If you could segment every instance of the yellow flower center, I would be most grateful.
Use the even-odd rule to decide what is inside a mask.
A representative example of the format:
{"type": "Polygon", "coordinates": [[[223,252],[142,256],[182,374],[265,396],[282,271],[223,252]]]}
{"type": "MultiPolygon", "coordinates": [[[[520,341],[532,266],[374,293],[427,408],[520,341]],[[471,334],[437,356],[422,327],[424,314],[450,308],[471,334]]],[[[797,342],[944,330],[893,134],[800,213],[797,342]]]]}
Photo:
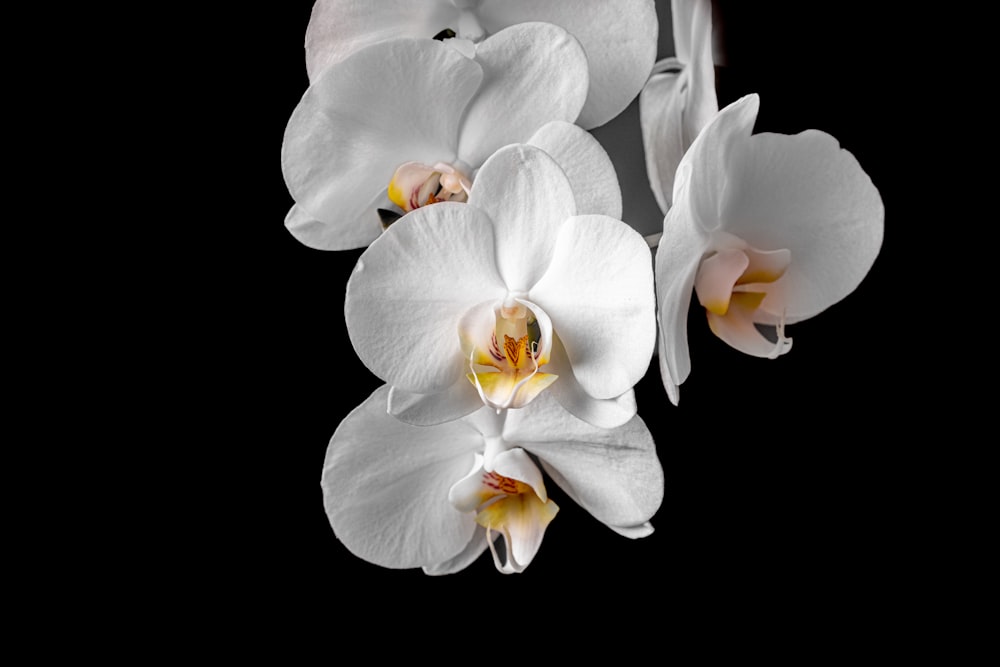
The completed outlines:
{"type": "Polygon", "coordinates": [[[466,376],[479,392],[484,403],[498,409],[523,407],[557,379],[557,375],[541,372],[540,368],[548,362],[552,342],[543,340],[542,329],[534,313],[522,304],[513,300],[496,310],[496,324],[491,332],[488,346],[476,344],[470,355],[470,372],[466,376]]]}
{"type": "Polygon", "coordinates": [[[489,470],[484,467],[485,457],[477,453],[472,471],[452,486],[447,498],[459,512],[475,512],[475,521],[486,530],[487,543],[492,553],[496,567],[502,572],[520,572],[529,564],[540,546],[546,528],[559,511],[559,506],[547,495],[542,473],[526,451],[520,448],[505,449],[501,438],[487,438],[486,450],[500,446],[500,450],[492,458],[497,467],[489,470]],[[502,559],[494,543],[494,533],[502,534],[506,553],[502,559]]]}
{"type": "Polygon", "coordinates": [[[498,494],[514,495],[530,491],[534,492],[529,485],[518,480],[503,476],[495,472],[484,472],[482,476],[482,483],[484,487],[486,496],[483,500],[483,502],[498,494]]]}

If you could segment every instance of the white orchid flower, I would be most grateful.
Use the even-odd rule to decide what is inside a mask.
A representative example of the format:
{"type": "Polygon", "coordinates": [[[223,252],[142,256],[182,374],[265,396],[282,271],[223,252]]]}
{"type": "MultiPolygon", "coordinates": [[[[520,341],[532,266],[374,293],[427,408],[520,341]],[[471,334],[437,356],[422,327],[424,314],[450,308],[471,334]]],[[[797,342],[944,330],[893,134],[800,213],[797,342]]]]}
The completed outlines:
{"type": "Polygon", "coordinates": [[[449,29],[459,38],[477,42],[510,26],[526,22],[546,22],[561,26],[579,40],[588,58],[590,86],[585,105],[577,122],[587,130],[602,125],[616,116],[636,97],[650,72],[656,56],[658,22],[654,0],[462,0],[381,0],[377,2],[354,0],[318,0],[314,5],[305,38],[307,72],[311,81],[318,79],[324,69],[368,45],[401,36],[431,38],[449,29]]]}
{"type": "Polygon", "coordinates": [[[543,148],[518,143],[499,150],[482,165],[466,204],[444,202],[414,210],[384,232],[361,256],[346,288],[345,316],[349,334],[359,358],[376,375],[392,386],[389,411],[414,424],[433,424],[467,415],[484,404],[496,409],[521,408],[545,390],[576,416],[604,428],[623,424],[636,413],[633,386],[647,371],[655,343],[655,297],[648,245],[634,229],[605,212],[621,204],[610,161],[602,151],[577,151],[568,175],[543,148]]]}
{"type": "Polygon", "coordinates": [[[699,134],[679,165],[673,192],[674,205],[666,215],[655,263],[660,335],[658,352],[663,383],[673,404],[679,401],[679,386],[691,372],[686,329],[692,289],[705,310],[711,330],[727,344],[751,356],[774,358],[789,351],[792,341],[784,335],[785,325],[811,318],[853,292],[870,270],[882,244],[885,211],[879,192],[854,156],[829,135],[813,129],[794,135],[768,133],[752,134],[759,107],[759,97],[753,93],[725,107],[699,134]]]}
{"type": "Polygon", "coordinates": [[[500,31],[465,52],[435,39],[402,38],[369,45],[324,69],[305,92],[286,126],[281,157],[284,179],[295,203],[285,220],[289,231],[307,246],[331,251],[365,247],[383,231],[379,210],[403,213],[428,203],[464,199],[478,167],[502,145],[527,141],[544,125],[552,121],[575,122],[586,98],[588,86],[587,59],[578,42],[563,29],[546,23],[524,23],[500,31]]]}
{"type": "Polygon", "coordinates": [[[671,13],[676,56],[663,59],[655,64],[652,75],[641,91],[639,98],[640,124],[645,152],[646,168],[652,191],[661,210],[666,213],[670,206],[676,168],[699,132],[718,112],[713,53],[712,0],[671,0],[671,13]]]}
{"type": "Polygon", "coordinates": [[[424,428],[402,422],[384,412],[389,388],[383,385],[342,421],[328,446],[322,477],[324,504],[334,534],[353,554],[365,560],[389,568],[423,568],[427,574],[448,574],[464,569],[489,548],[500,572],[522,572],[537,554],[546,528],[560,509],[546,492],[545,475],[559,486],[567,496],[617,533],[635,539],[653,532],[649,521],[659,507],[663,497],[663,474],[650,431],[638,416],[616,429],[599,429],[572,417],[551,398],[543,396],[524,409],[498,413],[485,407],[467,418],[424,428]],[[502,555],[494,542],[502,535],[502,555]]]}

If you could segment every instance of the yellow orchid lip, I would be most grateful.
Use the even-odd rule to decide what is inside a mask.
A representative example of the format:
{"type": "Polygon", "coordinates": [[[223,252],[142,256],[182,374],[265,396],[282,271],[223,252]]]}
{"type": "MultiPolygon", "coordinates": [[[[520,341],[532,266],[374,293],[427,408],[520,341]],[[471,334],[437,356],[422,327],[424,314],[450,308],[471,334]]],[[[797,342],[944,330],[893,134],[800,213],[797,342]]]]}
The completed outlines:
{"type": "Polygon", "coordinates": [[[479,393],[484,403],[497,409],[518,408],[527,404],[558,379],[558,375],[542,371],[541,367],[548,363],[552,346],[551,326],[546,316],[536,314],[527,302],[516,299],[508,299],[503,303],[491,309],[492,320],[488,325],[480,321],[476,327],[481,331],[478,335],[467,335],[469,371],[466,376],[479,393]]]}
{"type": "Polygon", "coordinates": [[[517,447],[503,450],[493,458],[494,467],[487,465],[483,455],[477,453],[472,471],[453,485],[449,491],[449,501],[458,511],[475,513],[475,521],[486,530],[487,541],[498,570],[504,573],[521,572],[531,561],[540,546],[546,528],[559,511],[559,507],[547,494],[541,472],[525,450],[517,447]],[[494,531],[502,535],[506,546],[504,563],[497,552],[493,538],[494,531]]]}

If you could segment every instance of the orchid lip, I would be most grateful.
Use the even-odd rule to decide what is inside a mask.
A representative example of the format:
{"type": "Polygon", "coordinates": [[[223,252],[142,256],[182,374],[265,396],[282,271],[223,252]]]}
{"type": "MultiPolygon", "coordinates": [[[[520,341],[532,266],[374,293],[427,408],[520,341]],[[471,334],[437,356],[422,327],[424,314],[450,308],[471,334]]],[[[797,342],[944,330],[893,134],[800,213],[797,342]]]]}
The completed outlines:
{"type": "Polygon", "coordinates": [[[556,515],[559,508],[547,495],[541,471],[525,450],[516,447],[502,450],[494,459],[495,469],[489,470],[485,467],[483,454],[476,454],[472,471],[452,485],[448,495],[450,503],[459,511],[475,513],[475,521],[486,530],[488,544],[497,568],[502,573],[521,572],[531,561],[540,545],[546,527],[556,515]],[[502,535],[505,542],[506,558],[502,560],[497,552],[493,537],[494,530],[502,535]]]}
{"type": "Polygon", "coordinates": [[[481,305],[471,310],[463,319],[460,332],[469,370],[467,377],[475,388],[484,404],[499,410],[523,407],[559,377],[541,370],[551,356],[553,334],[549,318],[537,305],[513,295],[509,295],[502,302],[481,305]]]}
{"type": "Polygon", "coordinates": [[[710,328],[717,336],[736,349],[753,356],[775,358],[789,351],[792,340],[784,336],[785,317],[781,283],[791,262],[791,252],[787,249],[763,251],[742,243],[736,247],[720,249],[702,261],[695,279],[695,291],[699,301],[706,311],[710,328]],[[761,324],[773,326],[773,338],[765,335],[760,328],[761,324]]]}
{"type": "Polygon", "coordinates": [[[397,168],[387,187],[387,197],[405,213],[435,203],[444,201],[467,202],[471,187],[471,181],[467,174],[467,168],[444,162],[438,162],[432,165],[411,161],[402,164],[397,168]]]}

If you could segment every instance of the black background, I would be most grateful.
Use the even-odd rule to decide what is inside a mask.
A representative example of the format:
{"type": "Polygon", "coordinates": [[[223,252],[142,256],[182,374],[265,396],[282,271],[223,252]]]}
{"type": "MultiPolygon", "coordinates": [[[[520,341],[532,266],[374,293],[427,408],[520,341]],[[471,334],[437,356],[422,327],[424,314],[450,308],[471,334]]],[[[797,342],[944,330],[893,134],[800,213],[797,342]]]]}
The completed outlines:
{"type": "MultiPolygon", "coordinates": [[[[227,500],[213,511],[227,556],[204,574],[233,586],[228,600],[265,624],[278,623],[318,638],[339,616],[394,626],[429,622],[444,628],[459,619],[469,630],[497,618],[544,619],[563,615],[598,631],[634,622],[710,633],[722,617],[838,647],[844,638],[883,633],[893,609],[910,597],[907,545],[916,516],[904,492],[914,456],[901,432],[918,406],[900,400],[913,386],[909,347],[907,324],[900,319],[898,296],[906,283],[900,267],[913,228],[898,165],[909,158],[897,142],[899,101],[908,95],[899,76],[907,53],[900,42],[907,29],[898,16],[849,14],[836,3],[716,2],[716,19],[726,53],[716,75],[720,106],[754,91],[762,95],[757,131],[796,132],[811,128],[827,131],[855,155],[880,191],[886,208],[884,246],[868,277],[855,292],[826,312],[787,329],[796,342],[791,353],[773,362],[742,356],[713,337],[696,312],[690,321],[692,375],[682,386],[680,407],[669,405],[654,362],[636,390],[640,414],[654,433],[667,484],[651,537],[635,541],[618,536],[550,488],[561,508],[531,566],[521,575],[501,576],[486,555],[465,571],[441,578],[377,567],[354,557],[337,541],[324,515],[319,481],[326,445],[341,419],[381,383],[359,363],[346,334],[343,314],[344,286],[361,251],[323,252],[304,247],[285,230],[282,221],[292,202],[282,179],[279,156],[285,122],[307,85],[302,44],[312,2],[305,0],[272,8],[260,37],[267,43],[268,69],[258,82],[257,99],[266,110],[252,137],[267,172],[240,224],[254,237],[255,300],[242,319],[245,333],[255,341],[236,377],[255,397],[233,416],[249,426],[245,436],[224,445],[234,458],[234,478],[219,483],[227,500]]],[[[654,205],[640,163],[619,164],[628,220],[654,205]]],[[[616,158],[638,139],[638,126],[613,123],[595,132],[616,158]]],[[[662,11],[660,57],[671,54],[668,2],[657,2],[662,11]]]]}

